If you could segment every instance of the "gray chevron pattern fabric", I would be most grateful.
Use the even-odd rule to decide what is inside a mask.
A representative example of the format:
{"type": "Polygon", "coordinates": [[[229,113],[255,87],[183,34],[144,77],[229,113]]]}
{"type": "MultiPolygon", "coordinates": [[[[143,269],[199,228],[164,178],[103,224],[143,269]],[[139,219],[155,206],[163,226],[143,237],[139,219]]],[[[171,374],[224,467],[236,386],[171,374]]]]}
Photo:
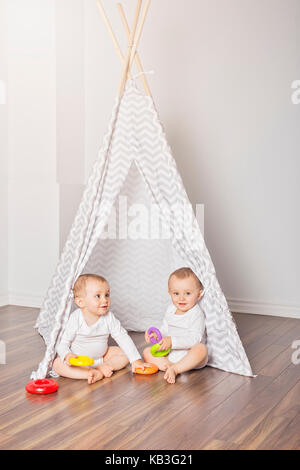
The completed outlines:
{"type": "Polygon", "coordinates": [[[72,286],[80,274],[90,272],[104,275],[111,285],[112,297],[112,310],[128,330],[143,331],[150,326],[159,326],[170,301],[167,291],[167,280],[170,273],[179,266],[190,266],[204,285],[205,293],[199,305],[205,314],[207,345],[209,356],[208,365],[230,372],[248,376],[253,374],[224,295],[217,280],[214,267],[196,220],[192,212],[186,210],[189,202],[152,98],[141,93],[136,87],[134,81],[130,81],[121,99],[117,97],[107,133],[84,192],[83,197],[61,257],[44,300],[36,325],[46,344],[46,353],[37,370],[32,373],[32,379],[43,378],[50,374],[56,346],[71,312],[75,308],[71,293],[72,286]],[[169,236],[145,233],[139,220],[146,221],[150,227],[153,220],[168,228],[169,236]],[[127,203],[128,218],[122,218],[121,209],[127,203]]]}
{"type": "MultiPolygon", "coordinates": [[[[85,273],[96,273],[104,276],[109,280],[111,287],[111,294],[112,308],[126,329],[136,331],[143,331],[153,324],[160,325],[163,313],[166,309],[169,301],[167,282],[170,272],[179,267],[184,265],[185,261],[178,257],[169,240],[155,239],[120,239],[115,240],[107,239],[99,239],[83,271],[85,273]],[[151,303],[147,300],[151,295],[151,303]]],[[[119,220],[118,202],[122,201],[122,197],[127,197],[127,203],[129,211],[135,208],[139,209],[139,203],[150,210],[153,199],[149,193],[135,164],[133,164],[116,203],[116,219],[119,220]]],[[[130,219],[127,227],[130,231],[130,219]]],[[[120,231],[125,231],[124,224],[120,231]]]]}

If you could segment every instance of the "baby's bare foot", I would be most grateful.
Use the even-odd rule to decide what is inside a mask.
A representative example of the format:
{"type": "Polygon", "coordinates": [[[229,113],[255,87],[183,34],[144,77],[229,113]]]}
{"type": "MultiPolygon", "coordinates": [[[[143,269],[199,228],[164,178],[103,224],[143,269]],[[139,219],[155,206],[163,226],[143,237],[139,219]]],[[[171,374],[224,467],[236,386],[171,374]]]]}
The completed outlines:
{"type": "Polygon", "coordinates": [[[104,375],[101,371],[96,368],[89,370],[88,379],[88,384],[92,384],[102,379],[103,379],[104,375]]]}
{"type": "Polygon", "coordinates": [[[174,384],[176,379],[177,373],[174,367],[175,366],[169,366],[165,373],[164,378],[168,383],[173,384],[174,384]]]}
{"type": "Polygon", "coordinates": [[[110,366],[105,364],[101,364],[98,368],[103,374],[106,377],[111,377],[113,373],[113,368],[110,366]]]}

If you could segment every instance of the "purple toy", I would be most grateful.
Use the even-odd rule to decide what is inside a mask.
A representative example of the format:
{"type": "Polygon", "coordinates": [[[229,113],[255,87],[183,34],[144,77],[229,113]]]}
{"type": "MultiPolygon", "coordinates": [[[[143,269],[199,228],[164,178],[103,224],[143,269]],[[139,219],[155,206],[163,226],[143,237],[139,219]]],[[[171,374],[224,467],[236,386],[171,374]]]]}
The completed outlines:
{"type": "Polygon", "coordinates": [[[155,344],[161,341],[162,340],[162,336],[160,330],[154,327],[152,327],[147,330],[147,334],[150,335],[151,333],[155,333],[157,335],[158,339],[156,341],[155,337],[151,337],[150,340],[152,344],[155,344]]]}

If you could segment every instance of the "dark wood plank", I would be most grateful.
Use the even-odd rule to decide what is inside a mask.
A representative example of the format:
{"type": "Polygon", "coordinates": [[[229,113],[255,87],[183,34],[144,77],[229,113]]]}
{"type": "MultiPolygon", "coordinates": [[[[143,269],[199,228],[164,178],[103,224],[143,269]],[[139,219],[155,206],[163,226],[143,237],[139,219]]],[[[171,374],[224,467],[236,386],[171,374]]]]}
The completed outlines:
{"type": "Polygon", "coordinates": [[[286,426],[282,427],[278,429],[262,443],[259,447],[259,449],[267,449],[296,450],[300,450],[300,431],[299,433],[300,425],[300,413],[298,413],[294,419],[286,426]]]}
{"type": "Polygon", "coordinates": [[[290,347],[289,347],[280,352],[276,357],[261,369],[260,373],[264,375],[270,376],[274,376],[274,377],[279,375],[292,363],[291,358],[293,351],[290,347]]]}
{"type": "Polygon", "coordinates": [[[297,416],[300,412],[300,379],[288,392],[270,411],[258,425],[247,435],[242,444],[243,448],[248,449],[252,449],[269,450],[275,448],[274,445],[275,441],[280,437],[286,433],[286,429],[297,416]]]}
{"type": "Polygon", "coordinates": [[[245,345],[245,351],[250,361],[254,358],[259,354],[266,351],[266,349],[276,341],[276,337],[272,337],[271,335],[259,335],[255,340],[248,345],[245,345]]]}
{"type": "Polygon", "coordinates": [[[188,401],[188,406],[184,407],[184,412],[177,416],[170,414],[164,416],[164,419],[146,428],[144,425],[143,432],[135,436],[128,435],[125,441],[119,444],[119,449],[133,448],[140,449],[202,449],[211,440],[215,437],[217,431],[224,426],[225,423],[229,423],[236,414],[263,388],[270,382],[270,378],[260,376],[254,379],[244,377],[240,377],[243,384],[233,393],[226,397],[226,390],[223,395],[214,395],[213,390],[207,395],[202,395],[200,387],[197,391],[192,402],[188,401]],[[167,427],[168,433],[163,432],[167,427]]]}
{"type": "MultiPolygon", "coordinates": [[[[286,369],[274,380],[255,397],[255,401],[251,401],[241,410],[239,414],[232,419],[230,425],[230,441],[241,445],[247,442],[248,437],[254,429],[258,428],[259,426],[271,411],[285,396],[297,383],[300,379],[300,369],[293,365],[291,365],[286,369]]],[[[216,434],[216,439],[225,440],[228,435],[228,429],[225,428],[216,434]]]]}
{"type": "Polygon", "coordinates": [[[222,441],[214,439],[213,439],[206,445],[201,449],[204,450],[241,450],[241,447],[234,443],[233,443],[226,441],[222,441]]]}
{"type": "Polygon", "coordinates": [[[236,322],[238,331],[240,335],[243,340],[243,343],[247,342],[248,338],[252,336],[254,338],[256,334],[260,333],[265,334],[270,333],[284,327],[287,323],[291,328],[290,320],[292,319],[288,319],[279,317],[256,315],[234,314],[234,318],[236,322]]]}
{"type": "Polygon", "coordinates": [[[9,444],[9,443],[13,441],[13,437],[0,433],[0,449],[6,449],[9,444]]]}
{"type": "MultiPolygon", "coordinates": [[[[269,367],[268,367],[275,359],[280,354],[287,349],[285,348],[287,347],[275,344],[272,344],[258,354],[253,357],[250,361],[252,369],[254,370],[256,374],[261,374],[264,368],[268,371],[269,371],[269,367]]],[[[265,375],[269,375],[268,373],[265,375]]]]}

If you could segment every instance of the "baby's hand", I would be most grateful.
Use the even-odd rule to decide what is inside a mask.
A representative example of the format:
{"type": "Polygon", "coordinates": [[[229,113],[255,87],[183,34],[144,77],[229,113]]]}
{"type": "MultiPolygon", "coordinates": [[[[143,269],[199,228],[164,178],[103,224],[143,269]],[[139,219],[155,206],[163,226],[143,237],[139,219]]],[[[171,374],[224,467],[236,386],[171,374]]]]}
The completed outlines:
{"type": "Polygon", "coordinates": [[[148,334],[147,330],[145,333],[145,340],[148,344],[149,342],[150,344],[151,340],[150,338],[154,337],[157,342],[158,339],[157,334],[153,332],[149,335],[148,334]]]}
{"type": "Polygon", "coordinates": [[[168,349],[172,347],[172,341],[171,336],[166,336],[168,337],[164,337],[160,342],[159,341],[160,347],[157,351],[167,350],[168,349]]]}
{"type": "Polygon", "coordinates": [[[151,343],[150,338],[147,331],[145,331],[145,339],[146,343],[150,343],[150,341],[151,343]]]}
{"type": "Polygon", "coordinates": [[[68,353],[65,357],[64,360],[65,364],[66,364],[71,367],[73,366],[69,363],[69,359],[73,357],[77,358],[78,356],[72,353],[68,353]]]}

